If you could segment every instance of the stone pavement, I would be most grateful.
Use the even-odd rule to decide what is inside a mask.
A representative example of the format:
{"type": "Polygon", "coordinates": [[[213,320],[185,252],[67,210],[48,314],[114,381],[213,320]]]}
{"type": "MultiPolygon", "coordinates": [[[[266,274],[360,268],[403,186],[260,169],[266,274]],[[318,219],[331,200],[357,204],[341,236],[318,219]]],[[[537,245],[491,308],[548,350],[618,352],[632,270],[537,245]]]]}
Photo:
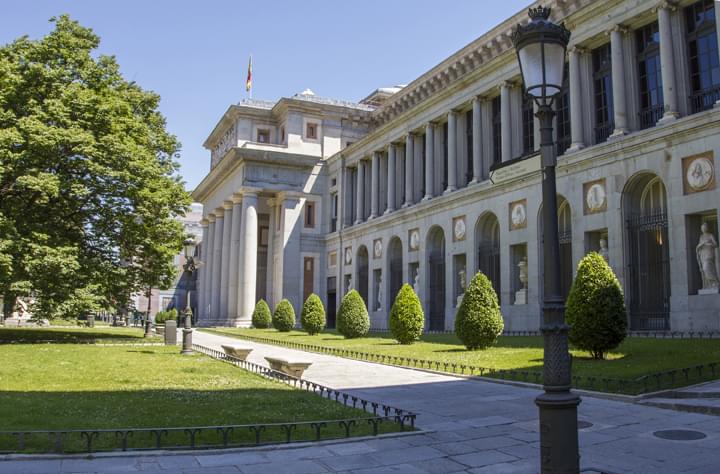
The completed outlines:
{"type": "MultiPolygon", "coordinates": [[[[304,375],[309,380],[419,413],[417,424],[424,432],[392,438],[358,440],[299,447],[288,446],[271,449],[248,449],[209,453],[198,452],[154,455],[140,454],[120,457],[0,462],[0,473],[84,472],[281,473],[301,474],[323,472],[366,473],[531,473],[538,472],[539,444],[537,410],[533,401],[539,390],[338,358],[195,332],[194,342],[216,348],[229,341],[255,347],[248,360],[265,365],[264,355],[313,361],[304,375]]],[[[581,466],[589,472],[632,473],[720,473],[720,418],[585,396],[579,410],[579,417],[584,427],[580,432],[581,466]],[[661,439],[652,434],[660,430],[694,430],[706,435],[703,439],[688,441],[661,439]]]]}

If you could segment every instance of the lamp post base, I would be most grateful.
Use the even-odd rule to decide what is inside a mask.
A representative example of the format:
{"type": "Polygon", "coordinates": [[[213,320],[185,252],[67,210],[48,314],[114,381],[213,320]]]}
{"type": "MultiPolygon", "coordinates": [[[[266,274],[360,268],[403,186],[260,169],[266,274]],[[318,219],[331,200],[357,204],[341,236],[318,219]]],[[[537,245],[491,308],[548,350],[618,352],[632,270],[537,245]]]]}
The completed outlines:
{"type": "Polygon", "coordinates": [[[183,343],[181,353],[183,355],[189,355],[193,353],[192,346],[192,334],[193,330],[190,328],[183,328],[183,343]]]}
{"type": "Polygon", "coordinates": [[[534,400],[539,409],[541,470],[542,473],[578,473],[580,463],[579,458],[577,408],[581,400],[577,395],[568,390],[557,392],[545,392],[534,400]]]}

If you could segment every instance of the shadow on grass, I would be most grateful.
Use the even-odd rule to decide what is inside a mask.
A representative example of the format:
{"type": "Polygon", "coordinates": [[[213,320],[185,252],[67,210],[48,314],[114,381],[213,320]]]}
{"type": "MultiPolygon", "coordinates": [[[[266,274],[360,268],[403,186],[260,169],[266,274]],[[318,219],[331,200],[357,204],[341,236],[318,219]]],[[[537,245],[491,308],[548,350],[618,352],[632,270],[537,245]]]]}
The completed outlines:
{"type": "Polygon", "coordinates": [[[45,342],[74,343],[91,342],[97,340],[103,340],[112,341],[123,340],[144,341],[143,332],[139,329],[135,331],[126,329],[70,329],[47,329],[25,328],[0,328],[0,343],[28,343],[45,342]]]}

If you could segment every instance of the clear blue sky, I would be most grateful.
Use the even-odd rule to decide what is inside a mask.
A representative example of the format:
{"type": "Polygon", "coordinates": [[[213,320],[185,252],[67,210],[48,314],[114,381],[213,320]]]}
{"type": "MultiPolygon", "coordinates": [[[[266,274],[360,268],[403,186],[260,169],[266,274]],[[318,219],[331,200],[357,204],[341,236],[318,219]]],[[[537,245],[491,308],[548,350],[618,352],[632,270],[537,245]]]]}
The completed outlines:
{"type": "Polygon", "coordinates": [[[531,0],[448,0],[440,1],[418,0],[308,0],[302,1],[280,0],[250,2],[238,0],[119,0],[115,1],[71,0],[4,0],[0,17],[0,43],[5,44],[22,35],[38,38],[51,30],[50,17],[66,13],[101,36],[100,53],[115,55],[126,78],[160,94],[162,98],[161,109],[167,119],[169,131],[178,136],[183,146],[180,171],[190,190],[197,185],[209,169],[209,152],[202,147],[202,143],[229,105],[247,96],[244,87],[249,54],[253,55],[253,98],[274,100],[311,88],[317,95],[349,100],[359,100],[376,88],[409,82],[508,17],[527,6],[531,0]]]}

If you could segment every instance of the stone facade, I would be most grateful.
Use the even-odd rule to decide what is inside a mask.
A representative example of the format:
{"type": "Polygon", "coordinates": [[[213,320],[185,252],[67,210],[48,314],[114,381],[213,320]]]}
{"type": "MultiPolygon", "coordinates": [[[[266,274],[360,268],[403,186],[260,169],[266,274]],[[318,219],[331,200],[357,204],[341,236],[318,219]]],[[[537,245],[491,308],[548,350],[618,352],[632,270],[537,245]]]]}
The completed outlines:
{"type": "MultiPolygon", "coordinates": [[[[393,296],[404,281],[416,286],[431,330],[453,329],[457,299],[463,291],[463,276],[485,271],[498,291],[507,331],[537,330],[542,296],[541,208],[539,132],[532,105],[523,98],[519,68],[509,37],[513,27],[528,17],[521,11],[404,87],[380,89],[357,105],[300,94],[273,104],[251,101],[230,107],[205,143],[212,154],[212,169],[193,194],[205,206],[206,264],[200,271],[200,321],[206,324],[248,325],[255,301],[263,296],[272,307],[285,296],[299,313],[303,298],[313,291],[325,301],[332,325],[334,309],[347,289],[356,288],[366,301],[374,328],[385,329],[393,296]]],[[[715,180],[720,127],[720,72],[714,2],[551,1],[554,21],[564,21],[572,33],[568,54],[565,92],[556,102],[556,129],[559,157],[557,177],[563,291],[568,292],[578,260],[589,251],[602,249],[625,289],[632,330],[720,330],[720,294],[703,290],[696,250],[702,222],[717,239],[720,196],[715,180]]]]}

